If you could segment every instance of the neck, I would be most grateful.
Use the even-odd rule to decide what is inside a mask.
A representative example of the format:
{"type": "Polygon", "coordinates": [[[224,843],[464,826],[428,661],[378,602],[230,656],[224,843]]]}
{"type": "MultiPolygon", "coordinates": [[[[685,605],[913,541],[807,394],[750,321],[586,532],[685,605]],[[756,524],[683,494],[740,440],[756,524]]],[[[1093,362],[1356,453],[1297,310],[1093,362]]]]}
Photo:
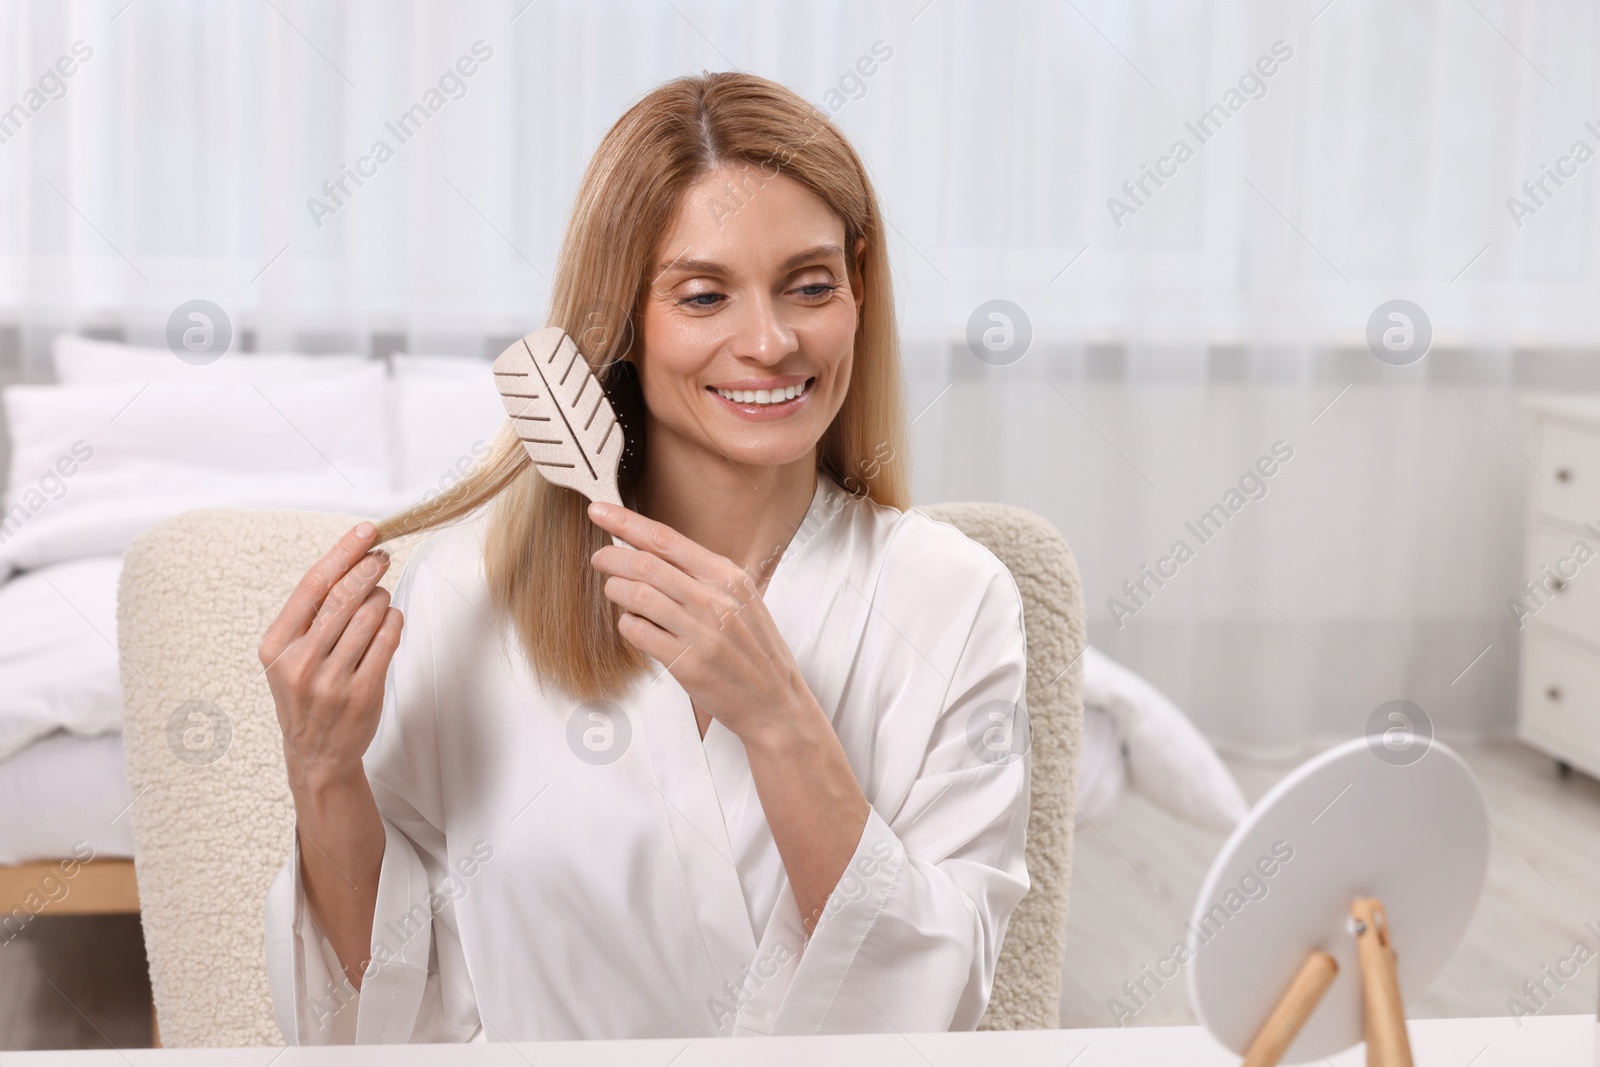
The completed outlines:
{"type": "Polygon", "coordinates": [[[646,467],[635,494],[634,510],[666,525],[744,568],[763,589],[783,552],[801,524],[815,492],[818,474],[814,450],[791,462],[778,465],[742,465],[697,444],[683,440],[658,425],[651,434],[646,467]]]}

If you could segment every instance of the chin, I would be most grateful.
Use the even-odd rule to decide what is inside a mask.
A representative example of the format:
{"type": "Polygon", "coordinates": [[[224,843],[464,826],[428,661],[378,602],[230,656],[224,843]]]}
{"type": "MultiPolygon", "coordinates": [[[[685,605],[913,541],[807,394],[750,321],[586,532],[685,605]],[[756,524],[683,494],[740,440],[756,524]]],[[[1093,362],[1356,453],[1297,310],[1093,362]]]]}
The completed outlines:
{"type": "Polygon", "coordinates": [[[754,440],[751,435],[726,435],[714,440],[719,450],[732,461],[749,466],[783,466],[813,456],[820,439],[811,437],[795,438],[786,434],[782,440],[754,440]]]}

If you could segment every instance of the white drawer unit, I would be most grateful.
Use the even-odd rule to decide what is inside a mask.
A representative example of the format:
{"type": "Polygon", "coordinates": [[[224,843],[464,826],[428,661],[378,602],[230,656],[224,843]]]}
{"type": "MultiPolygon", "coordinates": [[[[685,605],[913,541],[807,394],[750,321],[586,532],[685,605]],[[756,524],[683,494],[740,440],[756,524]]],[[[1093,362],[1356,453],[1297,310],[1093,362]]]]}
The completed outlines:
{"type": "Polygon", "coordinates": [[[1600,520],[1600,421],[1589,426],[1546,412],[1539,417],[1538,465],[1545,477],[1535,481],[1535,512],[1540,515],[1584,521],[1600,520]]]}
{"type": "Polygon", "coordinates": [[[1596,631],[1595,622],[1600,621],[1600,536],[1584,530],[1574,531],[1536,520],[1528,535],[1529,550],[1525,577],[1532,581],[1543,602],[1541,606],[1528,595],[1521,597],[1536,613],[1527,617],[1542,626],[1580,637],[1596,631]]]}
{"type": "Polygon", "coordinates": [[[1600,778],[1600,402],[1568,398],[1531,399],[1535,430],[1534,461],[1543,476],[1532,478],[1523,577],[1527,584],[1513,592],[1512,605],[1522,618],[1518,732],[1520,739],[1554,757],[1564,774],[1574,766],[1600,778]]]}
{"type": "Polygon", "coordinates": [[[1591,774],[1600,774],[1600,655],[1548,635],[1536,632],[1524,639],[1519,698],[1519,734],[1523,740],[1547,752],[1569,766],[1576,766],[1591,774]]]}

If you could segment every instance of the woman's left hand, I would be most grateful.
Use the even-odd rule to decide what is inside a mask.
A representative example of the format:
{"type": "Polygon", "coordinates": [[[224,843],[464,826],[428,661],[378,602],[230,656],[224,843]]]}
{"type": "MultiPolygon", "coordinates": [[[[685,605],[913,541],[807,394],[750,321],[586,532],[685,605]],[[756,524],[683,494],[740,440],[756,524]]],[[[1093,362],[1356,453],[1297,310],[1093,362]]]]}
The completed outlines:
{"type": "Polygon", "coordinates": [[[621,637],[665,666],[690,696],[694,706],[720,722],[747,743],[777,727],[804,719],[799,713],[815,703],[788,646],[767,609],[754,580],[745,570],[668,526],[622,506],[590,504],[589,515],[595,523],[635,548],[607,544],[592,555],[591,564],[609,576],[604,587],[605,596],[625,610],[617,623],[621,637]]]}

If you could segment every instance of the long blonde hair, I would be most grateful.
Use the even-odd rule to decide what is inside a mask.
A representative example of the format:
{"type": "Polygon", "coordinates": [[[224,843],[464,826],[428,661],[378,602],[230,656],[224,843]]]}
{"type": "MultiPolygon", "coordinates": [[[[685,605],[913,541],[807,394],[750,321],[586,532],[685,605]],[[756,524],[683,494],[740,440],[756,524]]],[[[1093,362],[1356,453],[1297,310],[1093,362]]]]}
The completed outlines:
{"type": "MultiPolygon", "coordinates": [[[[638,313],[650,282],[651,263],[687,188],[719,164],[743,162],[759,167],[764,179],[782,174],[796,180],[829,206],[844,222],[847,259],[862,236],[866,240],[857,282],[864,297],[855,337],[851,381],[840,410],[818,445],[818,466],[847,489],[894,508],[908,507],[903,387],[883,223],[872,185],[856,152],[827,118],[791,90],[757,75],[723,72],[675,79],[650,92],[623,115],[601,140],[578,189],[553,283],[549,322],[572,335],[616,410],[627,442],[618,478],[623,499],[630,502],[647,458],[643,400],[635,365],[638,313]]],[[[377,543],[445,525],[495,500],[484,546],[485,576],[492,605],[514,625],[540,686],[555,683],[581,701],[616,698],[651,662],[617,633],[620,610],[603,596],[604,577],[588,560],[610,538],[587,518],[587,500],[575,491],[550,484],[538,472],[508,419],[485,456],[450,490],[378,522],[377,543]]]]}

